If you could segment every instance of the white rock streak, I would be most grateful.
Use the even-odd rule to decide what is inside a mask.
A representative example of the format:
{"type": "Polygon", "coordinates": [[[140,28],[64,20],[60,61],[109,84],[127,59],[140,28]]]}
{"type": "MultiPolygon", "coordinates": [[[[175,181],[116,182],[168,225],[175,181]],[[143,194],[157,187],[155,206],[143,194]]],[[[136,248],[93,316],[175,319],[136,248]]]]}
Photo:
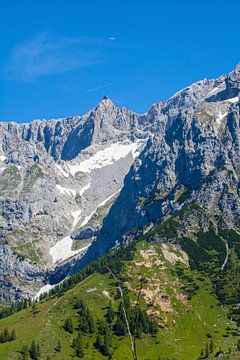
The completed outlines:
{"type": "Polygon", "coordinates": [[[76,195],[76,190],[64,187],[58,184],[57,183],[56,187],[62,194],[69,197],[73,197],[73,199],[76,195]]]}
{"type": "Polygon", "coordinates": [[[57,164],[55,165],[59,173],[63,176],[67,178],[68,176],[69,178],[69,173],[65,170],[59,165],[57,164]]]}

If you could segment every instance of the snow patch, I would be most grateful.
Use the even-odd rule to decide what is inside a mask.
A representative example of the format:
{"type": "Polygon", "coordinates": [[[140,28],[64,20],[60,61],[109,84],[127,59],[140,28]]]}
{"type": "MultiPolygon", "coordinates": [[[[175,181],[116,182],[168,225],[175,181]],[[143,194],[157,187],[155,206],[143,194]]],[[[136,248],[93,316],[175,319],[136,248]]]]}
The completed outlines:
{"type": "MultiPolygon", "coordinates": [[[[89,244],[81,249],[73,250],[72,251],[72,247],[73,241],[69,234],[68,236],[57,242],[54,246],[50,248],[49,253],[51,255],[53,263],[54,264],[58,262],[63,261],[77,254],[84,252],[91,244],[89,244]]],[[[113,197],[120,192],[121,189],[119,190],[102,201],[93,212],[84,219],[79,227],[80,228],[86,225],[97,210],[99,207],[103,206],[113,197]]],[[[79,220],[81,214],[81,210],[76,210],[78,211],[70,212],[74,219],[73,221],[72,230],[76,226],[79,220]]]]}
{"type": "Polygon", "coordinates": [[[232,103],[237,103],[239,101],[239,97],[237,95],[236,97],[225,100],[232,103]]]}
{"type": "Polygon", "coordinates": [[[213,88],[207,95],[207,97],[210,97],[217,94],[222,91],[226,88],[225,83],[220,84],[222,85],[213,88]]]}
{"type": "Polygon", "coordinates": [[[76,195],[76,190],[70,189],[71,188],[62,187],[61,185],[57,184],[56,187],[63,195],[70,197],[75,197],[76,195]]]}
{"type": "MultiPolygon", "coordinates": [[[[72,231],[73,230],[79,221],[81,216],[81,212],[82,212],[79,208],[79,210],[71,212],[71,216],[72,215],[74,219],[72,227],[72,231]]],[[[88,190],[91,186],[91,181],[80,190],[79,191],[79,195],[82,196],[85,191],[88,190]]]]}
{"type": "Polygon", "coordinates": [[[38,300],[42,294],[47,293],[58,284],[53,285],[47,284],[45,285],[39,289],[39,290],[36,295],[35,295],[33,299],[36,300],[38,300]]]}
{"type": "Polygon", "coordinates": [[[80,210],[75,211],[71,212],[71,216],[72,215],[74,219],[72,227],[72,229],[74,229],[78,222],[80,218],[81,214],[82,211],[80,210]]]}
{"type": "Polygon", "coordinates": [[[69,170],[72,176],[75,176],[76,172],[90,173],[92,170],[101,168],[110,165],[131,153],[134,158],[137,156],[139,148],[139,142],[129,143],[131,144],[116,143],[104,149],[99,151],[88,159],[85,160],[78,164],[74,165],[69,165],[69,170]]]}
{"type": "Polygon", "coordinates": [[[70,236],[71,235],[69,235],[64,238],[56,243],[53,247],[50,248],[49,253],[52,257],[53,264],[54,264],[60,261],[63,261],[77,254],[84,252],[90,245],[90,244],[80,249],[74,250],[72,250],[72,245],[73,241],[70,236]]]}
{"type": "Polygon", "coordinates": [[[91,181],[80,190],[79,191],[79,195],[82,196],[84,192],[90,188],[91,186],[91,181]]]}
{"type": "Polygon", "coordinates": [[[220,123],[221,125],[221,123],[223,119],[228,113],[228,112],[223,113],[221,112],[220,112],[217,114],[216,121],[219,125],[220,123]]]}
{"type": "Polygon", "coordinates": [[[8,158],[4,155],[0,155],[0,159],[2,162],[6,159],[8,158]]]}

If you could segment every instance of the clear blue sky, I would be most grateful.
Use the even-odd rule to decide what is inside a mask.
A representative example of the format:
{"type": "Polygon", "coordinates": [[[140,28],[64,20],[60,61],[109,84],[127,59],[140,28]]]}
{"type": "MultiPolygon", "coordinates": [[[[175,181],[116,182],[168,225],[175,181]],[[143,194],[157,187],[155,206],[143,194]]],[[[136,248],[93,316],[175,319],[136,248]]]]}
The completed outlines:
{"type": "Polygon", "coordinates": [[[199,79],[215,77],[232,69],[240,60],[240,0],[198,0],[194,1],[160,0],[87,0],[0,0],[0,39],[1,45],[0,68],[0,121],[26,122],[36,118],[49,118],[80,114],[95,106],[104,95],[108,95],[117,105],[128,107],[138,112],[146,112],[152,103],[166,99],[179,89],[199,79]]]}

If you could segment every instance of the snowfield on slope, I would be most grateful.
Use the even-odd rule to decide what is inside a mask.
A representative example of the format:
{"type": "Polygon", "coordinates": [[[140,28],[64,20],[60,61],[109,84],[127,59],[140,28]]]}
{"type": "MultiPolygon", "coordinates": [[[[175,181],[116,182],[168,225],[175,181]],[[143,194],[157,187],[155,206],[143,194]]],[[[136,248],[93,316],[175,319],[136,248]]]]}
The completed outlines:
{"type": "Polygon", "coordinates": [[[71,175],[74,176],[77,172],[90,173],[92,170],[104,167],[105,166],[110,165],[122,158],[126,157],[131,152],[134,159],[138,154],[139,147],[142,143],[136,142],[133,143],[116,143],[106,148],[95,153],[94,155],[78,164],[74,165],[68,165],[69,170],[71,175]]]}
{"type": "MultiPolygon", "coordinates": [[[[50,248],[49,253],[50,254],[52,258],[53,264],[63,261],[85,251],[91,244],[88,245],[80,249],[74,250],[72,250],[73,240],[70,235],[68,235],[61,240],[57,242],[54,246],[50,248]]],[[[86,217],[85,218],[82,222],[79,227],[80,228],[86,225],[90,220],[99,207],[103,206],[112,198],[120,192],[120,190],[118,190],[118,191],[107,198],[101,202],[91,214],[86,217]]],[[[75,227],[78,222],[81,215],[81,210],[77,210],[77,211],[71,213],[74,219],[72,229],[75,227]]]]}
{"type": "Polygon", "coordinates": [[[52,257],[53,264],[55,264],[58,262],[63,261],[73,256],[85,251],[89,246],[89,245],[86,246],[80,249],[74,250],[72,250],[72,245],[73,241],[69,234],[68,236],[57,242],[54,246],[50,248],[49,253],[52,257]]]}
{"type": "Polygon", "coordinates": [[[35,295],[33,299],[36,300],[38,300],[41,295],[47,293],[53,288],[57,285],[55,284],[53,285],[47,284],[45,285],[39,289],[39,290],[36,295],[35,295]]]}
{"type": "MultiPolygon", "coordinates": [[[[56,165],[56,170],[61,176],[68,177],[70,175],[74,177],[77,172],[90,173],[96,169],[101,169],[109,165],[111,165],[123,158],[125,158],[130,154],[132,155],[132,159],[135,159],[142,147],[142,141],[137,141],[135,142],[128,142],[116,143],[98,151],[87,159],[74,165],[74,164],[65,163],[64,168],[60,165],[56,165]]],[[[49,249],[49,254],[51,255],[53,264],[64,261],[80,253],[83,253],[90,245],[77,250],[72,250],[73,241],[71,237],[71,232],[49,249]]],[[[99,198],[99,203],[96,204],[95,208],[91,209],[91,212],[88,212],[79,225],[78,228],[79,229],[86,225],[99,208],[105,205],[108,201],[119,193],[121,189],[116,190],[104,199],[99,198]]],[[[57,189],[64,195],[70,198],[76,196],[77,191],[81,197],[87,190],[91,190],[92,173],[90,176],[90,181],[79,190],[74,190],[60,185],[56,185],[57,189]]],[[[75,228],[83,215],[84,208],[69,212],[73,218],[72,223],[72,232],[75,228]]]]}

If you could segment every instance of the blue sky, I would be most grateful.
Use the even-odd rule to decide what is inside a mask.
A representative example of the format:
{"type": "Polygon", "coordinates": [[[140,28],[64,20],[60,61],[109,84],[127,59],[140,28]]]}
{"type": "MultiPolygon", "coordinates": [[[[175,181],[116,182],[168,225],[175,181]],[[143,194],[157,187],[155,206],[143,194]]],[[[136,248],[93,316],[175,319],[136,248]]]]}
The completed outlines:
{"type": "Polygon", "coordinates": [[[155,102],[163,101],[183,87],[199,79],[216,77],[231,70],[240,60],[240,28],[239,24],[240,0],[217,1],[211,0],[182,1],[138,0],[105,0],[98,1],[86,0],[2,0],[0,6],[0,41],[1,45],[0,68],[0,121],[28,122],[35,118],[51,118],[82,114],[97,104],[104,95],[108,95],[117,105],[127,107],[139,112],[145,112],[155,102]]]}

